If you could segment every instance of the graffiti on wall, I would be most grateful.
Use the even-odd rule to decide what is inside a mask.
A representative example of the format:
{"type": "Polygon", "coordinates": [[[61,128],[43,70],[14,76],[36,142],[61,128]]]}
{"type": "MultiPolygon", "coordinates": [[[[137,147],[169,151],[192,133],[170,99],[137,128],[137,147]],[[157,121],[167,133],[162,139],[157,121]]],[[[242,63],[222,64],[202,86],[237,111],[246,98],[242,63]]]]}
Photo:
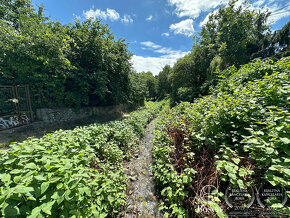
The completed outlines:
{"type": "Polygon", "coordinates": [[[14,86],[8,85],[0,85],[0,131],[16,127],[27,124],[33,121],[31,102],[29,90],[29,85],[18,85],[14,86]]]}
{"type": "Polygon", "coordinates": [[[29,119],[27,115],[23,114],[19,116],[12,116],[4,118],[5,117],[0,117],[0,129],[8,129],[14,127],[20,126],[21,125],[28,124],[30,120],[29,119]]]}

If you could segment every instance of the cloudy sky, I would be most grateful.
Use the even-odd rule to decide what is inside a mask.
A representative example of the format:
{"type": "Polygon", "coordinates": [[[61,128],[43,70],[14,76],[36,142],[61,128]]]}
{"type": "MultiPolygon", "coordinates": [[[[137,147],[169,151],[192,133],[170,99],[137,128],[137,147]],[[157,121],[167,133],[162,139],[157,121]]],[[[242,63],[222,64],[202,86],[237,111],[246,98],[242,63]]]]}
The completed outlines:
{"type": "MultiPolygon", "coordinates": [[[[102,19],[102,23],[109,25],[115,36],[125,38],[130,50],[134,55],[132,59],[133,65],[137,72],[146,71],[150,71],[157,75],[164,65],[169,64],[172,66],[178,58],[182,57],[190,51],[192,46],[192,36],[197,35],[200,31],[202,24],[206,22],[209,13],[215,10],[222,4],[226,4],[229,0],[32,0],[35,5],[43,4],[46,9],[46,15],[51,17],[52,20],[57,20],[64,24],[72,23],[75,16],[81,20],[85,20],[89,18],[95,18],[102,19]]],[[[272,29],[275,30],[279,29],[289,21],[290,15],[290,1],[286,0],[253,0],[253,7],[258,8],[267,8],[272,12],[271,21],[272,29]]]]}

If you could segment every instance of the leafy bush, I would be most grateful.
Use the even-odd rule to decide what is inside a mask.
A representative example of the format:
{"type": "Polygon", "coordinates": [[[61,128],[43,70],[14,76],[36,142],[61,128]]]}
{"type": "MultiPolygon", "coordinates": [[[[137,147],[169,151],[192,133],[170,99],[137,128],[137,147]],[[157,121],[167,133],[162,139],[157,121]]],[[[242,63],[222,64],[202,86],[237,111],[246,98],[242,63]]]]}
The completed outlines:
{"type": "Polygon", "coordinates": [[[66,131],[60,130],[39,139],[33,139],[18,143],[11,144],[9,149],[0,153],[0,216],[11,217],[42,217],[46,216],[53,217],[104,217],[115,214],[125,203],[126,178],[124,174],[123,158],[130,158],[132,152],[136,152],[137,144],[146,125],[164,104],[148,102],[144,108],[131,113],[129,117],[121,121],[117,121],[106,124],[95,124],[66,131]]]}
{"type": "MultiPolygon", "coordinates": [[[[289,176],[289,123],[290,117],[289,109],[290,77],[289,70],[290,63],[289,58],[284,58],[275,63],[270,60],[257,60],[241,67],[241,69],[229,68],[221,74],[221,80],[211,95],[198,99],[194,104],[182,103],[174,108],[167,114],[160,116],[155,133],[154,150],[155,165],[153,169],[156,182],[164,201],[162,208],[167,211],[167,215],[188,216],[193,214],[201,216],[214,216],[225,217],[226,207],[222,203],[226,189],[230,184],[234,187],[246,188],[252,186],[258,186],[262,182],[268,182],[274,185],[283,185],[286,189],[290,189],[289,176]],[[219,187],[219,197],[210,201],[203,201],[200,191],[206,185],[211,185],[219,187]],[[213,209],[206,214],[197,210],[200,205],[213,209]]],[[[289,213],[289,207],[284,207],[284,213],[289,213]]],[[[278,211],[283,212],[281,207],[278,211]]]]}
{"type": "Polygon", "coordinates": [[[31,0],[12,0],[8,1],[0,1],[0,84],[9,85],[17,85],[22,84],[29,85],[31,91],[32,103],[33,109],[44,107],[72,107],[78,109],[85,106],[110,105],[115,105],[127,103],[139,105],[144,104],[144,99],[133,98],[140,95],[139,90],[136,86],[137,81],[131,80],[130,75],[132,72],[130,60],[132,55],[128,49],[128,45],[123,38],[116,39],[108,26],[99,20],[92,19],[81,22],[77,19],[71,24],[64,25],[59,22],[55,22],[44,15],[44,10],[43,6],[38,7],[33,4],[31,0]]]}

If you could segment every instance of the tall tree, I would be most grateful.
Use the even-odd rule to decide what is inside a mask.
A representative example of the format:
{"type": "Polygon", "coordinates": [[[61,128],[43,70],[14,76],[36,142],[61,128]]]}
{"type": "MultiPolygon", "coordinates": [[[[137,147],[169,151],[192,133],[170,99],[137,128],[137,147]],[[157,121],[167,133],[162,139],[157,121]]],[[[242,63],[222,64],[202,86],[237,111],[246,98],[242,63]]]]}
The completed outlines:
{"type": "Polygon", "coordinates": [[[169,94],[171,89],[171,85],[169,80],[169,76],[171,71],[171,67],[169,65],[165,65],[167,66],[164,66],[161,72],[159,73],[157,82],[158,82],[157,88],[158,96],[161,100],[162,99],[167,95],[169,94]]]}
{"type": "Polygon", "coordinates": [[[98,20],[89,20],[82,22],[75,20],[74,24],[64,25],[58,22],[54,22],[43,15],[44,8],[40,7],[35,11],[30,0],[9,0],[5,1],[1,0],[0,3],[0,84],[8,84],[12,85],[25,84],[29,84],[32,92],[34,107],[61,107],[66,106],[78,108],[82,106],[93,105],[111,105],[129,102],[131,98],[130,79],[129,75],[132,70],[130,59],[132,55],[129,51],[124,39],[115,39],[108,26],[103,24],[98,20]]]}
{"type": "Polygon", "coordinates": [[[171,77],[172,90],[171,95],[173,102],[184,101],[192,101],[201,94],[206,94],[211,86],[215,84],[217,74],[226,68],[233,65],[237,67],[250,61],[254,54],[269,46],[270,32],[269,27],[267,24],[268,12],[263,12],[252,9],[251,5],[249,1],[245,1],[241,4],[238,0],[232,0],[226,5],[221,7],[210,15],[207,23],[203,26],[199,38],[194,36],[194,42],[192,50],[187,56],[177,61],[171,72],[171,77]]]}
{"type": "Polygon", "coordinates": [[[151,100],[155,100],[157,97],[157,81],[156,77],[153,76],[152,72],[148,71],[149,72],[141,72],[140,75],[141,81],[142,79],[144,84],[145,82],[146,86],[146,98],[151,100]]]}
{"type": "Polygon", "coordinates": [[[222,58],[223,64],[222,63],[223,68],[233,65],[239,66],[239,65],[247,63],[250,59],[251,55],[258,50],[261,49],[265,35],[269,31],[269,27],[267,24],[268,12],[261,12],[251,9],[251,4],[247,0],[238,6],[238,0],[231,0],[227,6],[220,7],[216,13],[212,13],[209,17],[209,21],[202,27],[201,36],[201,45],[210,47],[215,56],[218,55],[222,58]],[[256,45],[256,49],[252,48],[256,45]]]}

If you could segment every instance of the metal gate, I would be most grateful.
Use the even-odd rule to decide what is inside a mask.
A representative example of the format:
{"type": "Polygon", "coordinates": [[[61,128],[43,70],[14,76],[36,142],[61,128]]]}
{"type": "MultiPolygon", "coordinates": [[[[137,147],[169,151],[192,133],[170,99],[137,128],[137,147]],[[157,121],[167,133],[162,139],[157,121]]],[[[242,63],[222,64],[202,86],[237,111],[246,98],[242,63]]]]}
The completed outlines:
{"type": "Polygon", "coordinates": [[[0,85],[0,130],[10,129],[18,126],[25,125],[31,122],[33,118],[32,113],[31,103],[29,89],[29,85],[10,86],[6,86],[0,85]]]}

